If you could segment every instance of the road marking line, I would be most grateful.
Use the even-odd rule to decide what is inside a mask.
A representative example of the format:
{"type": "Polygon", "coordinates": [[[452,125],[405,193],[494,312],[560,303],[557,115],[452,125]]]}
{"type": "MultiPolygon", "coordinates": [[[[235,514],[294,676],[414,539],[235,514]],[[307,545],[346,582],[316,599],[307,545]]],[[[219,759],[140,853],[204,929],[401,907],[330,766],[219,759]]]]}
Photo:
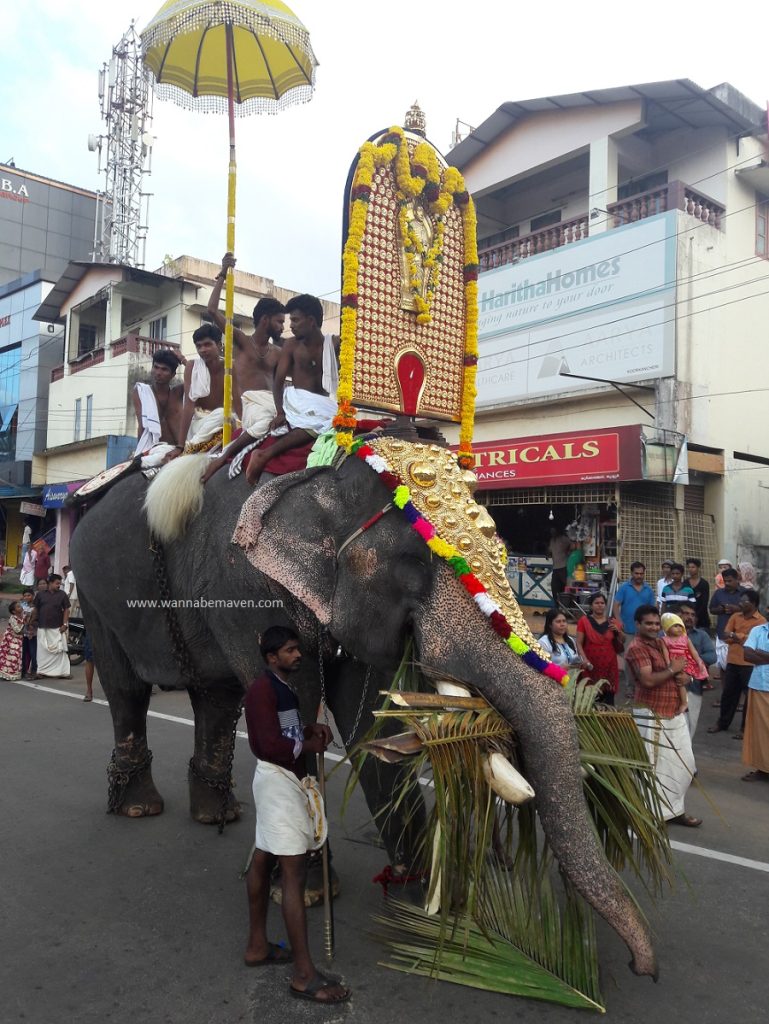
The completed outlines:
{"type": "Polygon", "coordinates": [[[714,850],[676,841],[671,841],[669,846],[679,851],[738,865],[764,872],[769,872],[769,863],[754,860],[714,850]]]}
{"type": "MultiPolygon", "coordinates": [[[[677,851],[749,868],[755,870],[769,873],[769,863],[750,859],[677,841],[670,841],[670,846],[677,851]]],[[[81,696],[30,681],[16,680],[15,684],[45,692],[68,697],[82,701],[81,696]]],[[[175,723],[194,727],[194,720],[159,712],[148,710],[148,716],[175,723]]],[[[345,760],[345,755],[335,754],[327,751],[325,755],[330,761],[341,762],[345,760]]],[[[248,740],[247,731],[237,730],[236,737],[248,740]]],[[[93,697],[93,702],[108,707],[108,701],[93,697]]],[[[420,784],[427,786],[433,785],[429,779],[419,778],[420,784]]]]}

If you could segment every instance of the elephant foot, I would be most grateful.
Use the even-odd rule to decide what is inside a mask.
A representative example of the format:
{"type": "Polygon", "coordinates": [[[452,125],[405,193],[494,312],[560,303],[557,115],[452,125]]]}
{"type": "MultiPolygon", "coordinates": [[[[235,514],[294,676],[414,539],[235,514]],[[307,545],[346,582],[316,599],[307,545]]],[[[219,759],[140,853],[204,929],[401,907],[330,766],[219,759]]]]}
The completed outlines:
{"type": "Polygon", "coordinates": [[[132,818],[160,815],[164,810],[164,802],[154,783],[150,767],[152,756],[148,750],[145,759],[138,763],[120,763],[116,761],[114,755],[107,768],[109,784],[108,793],[108,812],[132,818]]]}
{"type": "Polygon", "coordinates": [[[222,814],[224,811],[224,823],[231,823],[240,819],[242,813],[240,804],[229,786],[219,781],[202,777],[198,769],[191,768],[189,779],[190,801],[190,815],[196,822],[208,825],[218,825],[222,823],[222,814]]]}

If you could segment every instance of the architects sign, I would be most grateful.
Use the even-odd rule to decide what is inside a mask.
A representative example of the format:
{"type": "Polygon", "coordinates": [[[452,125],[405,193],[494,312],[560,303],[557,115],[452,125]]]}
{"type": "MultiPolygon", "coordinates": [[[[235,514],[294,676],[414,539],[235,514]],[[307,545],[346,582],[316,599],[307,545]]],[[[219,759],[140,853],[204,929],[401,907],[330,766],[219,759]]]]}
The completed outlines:
{"type": "Polygon", "coordinates": [[[0,178],[0,198],[10,199],[19,202],[26,203],[30,201],[29,193],[27,187],[24,183],[18,183],[8,178],[0,178]]]}
{"type": "Polygon", "coordinates": [[[519,439],[482,442],[474,445],[475,471],[481,489],[492,489],[631,480],[643,478],[641,426],[623,426],[614,428],[602,428],[587,432],[545,435],[519,439]]]}
{"type": "Polygon", "coordinates": [[[676,215],[673,211],[508,265],[484,272],[479,277],[479,330],[478,407],[506,405],[513,401],[594,387],[594,383],[562,377],[561,372],[621,382],[668,376],[674,372],[675,262],[676,215]]]}

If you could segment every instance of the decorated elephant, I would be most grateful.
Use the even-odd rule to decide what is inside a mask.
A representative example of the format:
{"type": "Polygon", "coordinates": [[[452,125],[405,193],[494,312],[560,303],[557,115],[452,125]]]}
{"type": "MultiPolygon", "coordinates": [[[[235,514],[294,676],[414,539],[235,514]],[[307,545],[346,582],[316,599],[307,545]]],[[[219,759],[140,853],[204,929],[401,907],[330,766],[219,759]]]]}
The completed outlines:
{"type": "MultiPolygon", "coordinates": [[[[433,673],[470,684],[512,725],[520,745],[521,763],[535,791],[538,816],[563,873],[628,944],[635,973],[657,976],[655,957],[646,922],[607,861],[585,806],[574,717],[559,681],[544,673],[533,642],[505,640],[491,607],[505,607],[505,580],[493,550],[498,543],[449,451],[413,441],[384,439],[366,458],[348,456],[338,466],[312,469],[271,480],[252,494],[242,476],[232,482],[221,473],[206,486],[200,512],[190,520],[181,539],[172,539],[179,526],[154,513],[152,537],[144,508],[147,485],[139,473],[115,485],[86,515],[74,535],[70,555],[114,725],[115,749],[110,767],[112,808],[130,816],[160,813],[164,803],[153,782],[146,736],[146,716],[152,684],[188,689],[195,714],[195,748],[190,771],[191,811],[198,820],[214,820],[229,785],[233,728],[245,686],[260,668],[256,637],[268,624],[289,623],[299,632],[306,655],[299,686],[310,714],[317,708],[319,676],[344,739],[351,743],[366,729],[378,689],[393,676],[410,636],[419,662],[433,673]],[[450,566],[427,519],[430,509],[480,576],[487,575],[486,599],[450,566]],[[405,487],[392,486],[408,474],[424,500],[424,517],[414,510],[405,487]],[[171,600],[178,607],[161,611],[157,603],[171,600]]],[[[375,812],[388,788],[387,767],[369,759],[363,789],[375,812]]],[[[391,858],[403,858],[394,829],[385,838],[391,858]]],[[[513,625],[518,633],[526,629],[521,617],[513,625]]]]}

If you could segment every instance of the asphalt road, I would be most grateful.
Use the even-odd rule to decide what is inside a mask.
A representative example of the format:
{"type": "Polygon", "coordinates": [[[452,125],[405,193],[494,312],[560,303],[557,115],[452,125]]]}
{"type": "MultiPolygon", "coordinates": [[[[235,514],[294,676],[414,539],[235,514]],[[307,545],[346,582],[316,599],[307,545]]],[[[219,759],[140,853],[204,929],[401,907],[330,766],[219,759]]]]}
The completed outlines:
{"type": "MultiPolygon", "coordinates": [[[[552,1024],[576,1020],[575,1011],[407,976],[377,966],[385,951],[374,935],[372,917],[381,907],[380,889],[369,881],[386,861],[360,797],[355,799],[343,822],[338,819],[344,768],[329,780],[334,856],[344,889],[336,905],[337,969],[355,990],[346,1007],[324,1008],[288,999],[286,968],[248,969],[241,964],[247,922],[244,887],[238,876],[249,847],[254,822],[249,788],[253,761],[245,739],[239,739],[234,773],[245,817],[219,837],[215,829],[192,823],[186,806],[186,767],[192,744],[191,724],[154,716],[149,724],[155,779],[166,800],[166,813],[155,819],[131,820],[107,815],[105,767],[113,740],[106,703],[83,704],[82,668],[72,682],[52,681],[48,685],[0,683],[0,736],[2,740],[2,916],[0,920],[0,1021],[4,1024],[133,1024],[137,1022],[199,1024],[278,1024],[316,1020],[382,1024],[416,1019],[422,1024],[499,1019],[552,1024]]],[[[767,908],[769,904],[769,786],[740,782],[739,746],[727,733],[709,737],[704,731],[717,714],[707,701],[694,749],[706,795],[693,789],[687,809],[706,818],[701,830],[677,829],[673,838],[700,851],[676,850],[680,878],[674,892],[653,908],[642,898],[655,931],[661,969],[660,983],[634,977],[627,968],[628,952],[611,930],[599,925],[603,988],[610,1020],[627,1024],[648,1024],[674,1013],[677,1024],[758,1024],[767,1020],[769,985],[766,956],[767,908]],[[750,865],[703,855],[703,850],[756,862],[750,865]]],[[[151,712],[191,721],[187,695],[160,693],[152,699],[151,712]]],[[[322,968],[322,910],[309,911],[312,940],[322,968]]],[[[271,932],[276,940],[284,936],[278,907],[271,910],[271,932]]]]}

